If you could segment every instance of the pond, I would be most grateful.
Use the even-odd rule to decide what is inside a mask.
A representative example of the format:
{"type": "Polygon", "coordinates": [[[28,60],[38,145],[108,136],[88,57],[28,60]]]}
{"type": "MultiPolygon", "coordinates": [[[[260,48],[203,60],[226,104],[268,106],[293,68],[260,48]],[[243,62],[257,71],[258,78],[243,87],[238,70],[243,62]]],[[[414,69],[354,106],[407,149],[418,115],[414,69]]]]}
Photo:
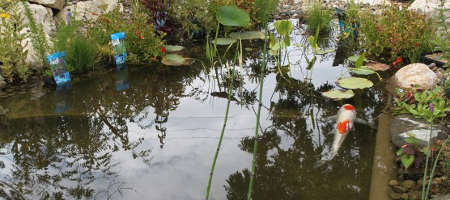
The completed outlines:
{"type": "MultiPolygon", "coordinates": [[[[56,91],[37,89],[2,99],[1,105],[10,111],[0,121],[0,160],[5,164],[0,170],[1,197],[6,193],[21,199],[61,198],[70,199],[128,199],[132,200],[149,199],[165,200],[182,199],[204,199],[212,162],[223,124],[227,101],[226,87],[229,80],[224,69],[219,67],[214,70],[196,62],[193,66],[169,67],[161,65],[141,66],[132,66],[120,71],[111,71],[74,81],[70,87],[56,91]]],[[[339,77],[348,75],[341,55],[336,56],[336,52],[317,57],[317,63],[308,70],[305,57],[313,58],[311,51],[298,46],[289,47],[291,65],[289,74],[280,75],[271,61],[264,82],[259,144],[254,199],[332,199],[336,200],[353,199],[369,199],[369,194],[376,130],[365,124],[356,124],[335,158],[321,166],[316,165],[331,147],[335,122],[329,119],[345,103],[352,103],[357,109],[358,117],[367,121],[375,121],[385,105],[383,83],[369,89],[355,91],[355,97],[350,101],[332,101],[321,96],[321,92],[337,87],[335,82],[339,77]]],[[[247,193],[252,160],[259,83],[259,69],[262,61],[261,42],[250,42],[244,58],[244,67],[235,69],[240,73],[234,82],[233,96],[225,134],[213,177],[211,193],[212,199],[244,199],[247,193]]],[[[297,26],[291,35],[294,43],[306,45],[306,36],[301,26],[297,26]]],[[[200,59],[204,51],[200,46],[189,50],[192,57],[200,59]]],[[[340,43],[335,40],[336,34],[332,34],[325,46],[336,49],[340,43]]]]}

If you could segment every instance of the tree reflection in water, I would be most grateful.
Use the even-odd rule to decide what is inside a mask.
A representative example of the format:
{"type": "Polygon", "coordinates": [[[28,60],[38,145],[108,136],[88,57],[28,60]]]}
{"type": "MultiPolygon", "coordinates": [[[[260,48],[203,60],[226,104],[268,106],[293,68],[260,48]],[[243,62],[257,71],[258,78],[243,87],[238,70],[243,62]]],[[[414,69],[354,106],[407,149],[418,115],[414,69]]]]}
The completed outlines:
{"type": "Polygon", "coordinates": [[[131,122],[138,124],[141,129],[149,129],[156,123],[155,127],[159,132],[158,136],[163,146],[166,133],[166,128],[162,126],[169,120],[169,113],[177,108],[186,86],[190,84],[201,70],[197,68],[172,69],[162,68],[158,70],[153,69],[143,73],[130,73],[133,77],[129,78],[131,87],[120,92],[114,91],[115,83],[112,77],[90,80],[73,86],[71,95],[74,100],[69,96],[62,99],[57,95],[46,95],[38,104],[22,107],[28,101],[17,99],[10,107],[14,113],[15,108],[27,111],[33,116],[33,110],[43,113],[49,113],[54,112],[54,103],[68,100],[71,105],[71,115],[42,114],[49,117],[27,117],[23,115],[15,119],[0,119],[0,142],[1,152],[8,152],[0,157],[9,166],[4,169],[0,178],[0,197],[8,199],[81,199],[85,198],[106,199],[119,195],[126,190],[133,191],[119,177],[114,166],[119,164],[113,157],[114,152],[128,152],[133,159],[141,159],[145,164],[151,161],[151,147],[142,146],[144,138],[131,139],[127,125],[131,122]],[[154,113],[153,121],[149,121],[150,117],[152,109],[154,113]]]}

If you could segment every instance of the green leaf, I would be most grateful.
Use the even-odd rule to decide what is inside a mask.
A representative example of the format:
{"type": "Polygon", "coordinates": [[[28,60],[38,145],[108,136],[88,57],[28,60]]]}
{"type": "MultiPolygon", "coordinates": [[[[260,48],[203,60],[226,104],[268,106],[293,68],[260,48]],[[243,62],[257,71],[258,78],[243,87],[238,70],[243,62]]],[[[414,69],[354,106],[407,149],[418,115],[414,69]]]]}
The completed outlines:
{"type": "Polygon", "coordinates": [[[355,68],[350,68],[351,72],[359,75],[368,75],[373,74],[376,72],[372,70],[367,68],[368,67],[362,66],[361,67],[355,68]]]}
{"type": "Polygon", "coordinates": [[[362,66],[365,60],[365,53],[363,53],[363,54],[359,56],[355,63],[355,66],[358,68],[362,66]]]}
{"type": "Polygon", "coordinates": [[[168,54],[163,57],[161,62],[165,65],[172,66],[176,66],[189,65],[193,63],[193,59],[189,58],[186,58],[180,55],[176,54],[168,54]]]}
{"type": "Polygon", "coordinates": [[[414,144],[418,145],[421,144],[420,140],[416,138],[415,137],[408,134],[410,136],[406,138],[405,137],[405,142],[409,144],[414,144]]]}
{"type": "Polygon", "coordinates": [[[236,42],[236,40],[231,38],[218,38],[214,40],[213,39],[213,43],[215,43],[217,45],[229,45],[235,42],[236,42]]]}
{"type": "Polygon", "coordinates": [[[403,156],[402,154],[401,161],[402,163],[405,168],[408,169],[413,162],[414,160],[414,155],[408,155],[404,154],[403,156]]]}
{"type": "Polygon", "coordinates": [[[285,37],[288,37],[291,32],[293,28],[293,25],[291,21],[287,20],[279,20],[274,23],[275,28],[279,34],[285,37]]]}
{"type": "Polygon", "coordinates": [[[184,48],[183,46],[173,45],[166,45],[165,47],[167,52],[175,52],[183,50],[184,48]]]}
{"type": "Polygon", "coordinates": [[[318,46],[316,42],[315,43],[315,39],[314,36],[309,36],[307,39],[308,42],[310,46],[314,49],[318,48],[318,46]]]}
{"type": "Polygon", "coordinates": [[[327,54],[335,51],[332,49],[330,49],[324,50],[320,48],[313,49],[314,53],[314,54],[318,55],[322,55],[327,54]]]}
{"type": "Polygon", "coordinates": [[[354,77],[350,77],[348,78],[344,78],[340,79],[337,81],[338,85],[344,88],[351,89],[358,89],[369,88],[373,86],[373,84],[370,80],[363,78],[354,77]]]}
{"type": "Polygon", "coordinates": [[[359,55],[353,55],[355,56],[351,56],[346,59],[348,60],[355,63],[358,59],[359,57],[359,55]]]}
{"type": "Polygon", "coordinates": [[[403,154],[404,153],[404,149],[399,149],[396,153],[397,156],[399,156],[403,154]]]}
{"type": "Polygon", "coordinates": [[[328,98],[340,100],[338,99],[345,99],[352,98],[354,96],[354,92],[352,90],[348,90],[344,92],[340,90],[329,90],[331,91],[323,92],[322,91],[322,95],[328,98]]]}
{"type": "Polygon", "coordinates": [[[266,38],[264,33],[263,33],[259,31],[247,31],[245,32],[234,32],[229,35],[232,39],[248,40],[257,39],[262,39],[266,38]]]}
{"type": "Polygon", "coordinates": [[[228,26],[233,26],[248,27],[250,23],[250,18],[248,14],[243,10],[235,6],[222,6],[217,10],[216,17],[219,22],[223,25],[228,26]]]}

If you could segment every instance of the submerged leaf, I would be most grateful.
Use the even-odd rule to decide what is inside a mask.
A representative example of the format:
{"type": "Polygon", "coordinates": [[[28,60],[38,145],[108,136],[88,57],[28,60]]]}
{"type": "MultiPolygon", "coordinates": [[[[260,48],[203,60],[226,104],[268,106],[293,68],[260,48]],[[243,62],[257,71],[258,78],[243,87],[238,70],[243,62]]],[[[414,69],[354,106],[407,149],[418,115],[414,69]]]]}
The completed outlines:
{"type": "Polygon", "coordinates": [[[352,77],[348,77],[350,78],[346,78],[340,79],[337,81],[338,85],[344,88],[351,89],[358,89],[369,88],[373,86],[373,83],[369,80],[364,78],[352,77]]]}
{"type": "Polygon", "coordinates": [[[229,45],[235,42],[236,42],[236,40],[231,38],[218,38],[214,40],[213,39],[213,43],[215,43],[217,45],[229,45]]]}
{"type": "Polygon", "coordinates": [[[348,90],[344,92],[340,90],[329,90],[331,91],[323,92],[322,91],[322,95],[328,98],[340,100],[341,99],[345,99],[352,98],[354,96],[354,92],[352,90],[348,90]]]}
{"type": "Polygon", "coordinates": [[[219,22],[223,25],[228,26],[238,26],[245,27],[249,26],[250,22],[250,18],[248,14],[243,10],[235,6],[223,6],[218,9],[218,10],[216,14],[216,17],[219,22]]]}
{"type": "Polygon", "coordinates": [[[263,39],[265,38],[265,34],[259,31],[248,31],[244,32],[236,32],[230,33],[230,35],[229,36],[234,39],[246,40],[259,39],[263,39]]]}
{"type": "Polygon", "coordinates": [[[193,59],[189,58],[186,58],[180,55],[176,54],[168,54],[163,57],[161,62],[165,65],[172,66],[176,66],[189,65],[193,63],[193,59]]]}
{"type": "Polygon", "coordinates": [[[183,50],[184,48],[183,46],[173,45],[166,45],[165,48],[167,52],[175,52],[183,50]]]}

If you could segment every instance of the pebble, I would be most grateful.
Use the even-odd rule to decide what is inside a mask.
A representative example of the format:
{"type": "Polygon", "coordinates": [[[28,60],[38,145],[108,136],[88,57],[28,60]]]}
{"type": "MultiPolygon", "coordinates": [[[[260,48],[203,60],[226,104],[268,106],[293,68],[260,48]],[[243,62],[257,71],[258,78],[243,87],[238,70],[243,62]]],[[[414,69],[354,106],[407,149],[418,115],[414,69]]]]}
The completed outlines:
{"type": "Polygon", "coordinates": [[[407,193],[403,193],[401,196],[401,199],[406,200],[410,199],[409,198],[407,193]]]}
{"type": "Polygon", "coordinates": [[[407,189],[401,186],[393,186],[392,188],[394,192],[398,193],[402,193],[407,192],[407,189]]]}
{"type": "Polygon", "coordinates": [[[411,180],[404,180],[406,181],[402,182],[402,187],[406,188],[407,189],[411,189],[415,187],[416,183],[415,181],[411,180]]]}
{"type": "Polygon", "coordinates": [[[416,191],[411,191],[413,192],[409,192],[408,195],[409,200],[418,200],[420,197],[420,192],[416,191]]]}
{"type": "Polygon", "coordinates": [[[398,181],[393,179],[394,180],[390,180],[389,183],[390,186],[395,186],[399,185],[398,181]]]}
{"type": "Polygon", "coordinates": [[[396,200],[401,199],[401,195],[397,193],[393,192],[392,192],[388,195],[392,198],[390,199],[396,200]]]}

